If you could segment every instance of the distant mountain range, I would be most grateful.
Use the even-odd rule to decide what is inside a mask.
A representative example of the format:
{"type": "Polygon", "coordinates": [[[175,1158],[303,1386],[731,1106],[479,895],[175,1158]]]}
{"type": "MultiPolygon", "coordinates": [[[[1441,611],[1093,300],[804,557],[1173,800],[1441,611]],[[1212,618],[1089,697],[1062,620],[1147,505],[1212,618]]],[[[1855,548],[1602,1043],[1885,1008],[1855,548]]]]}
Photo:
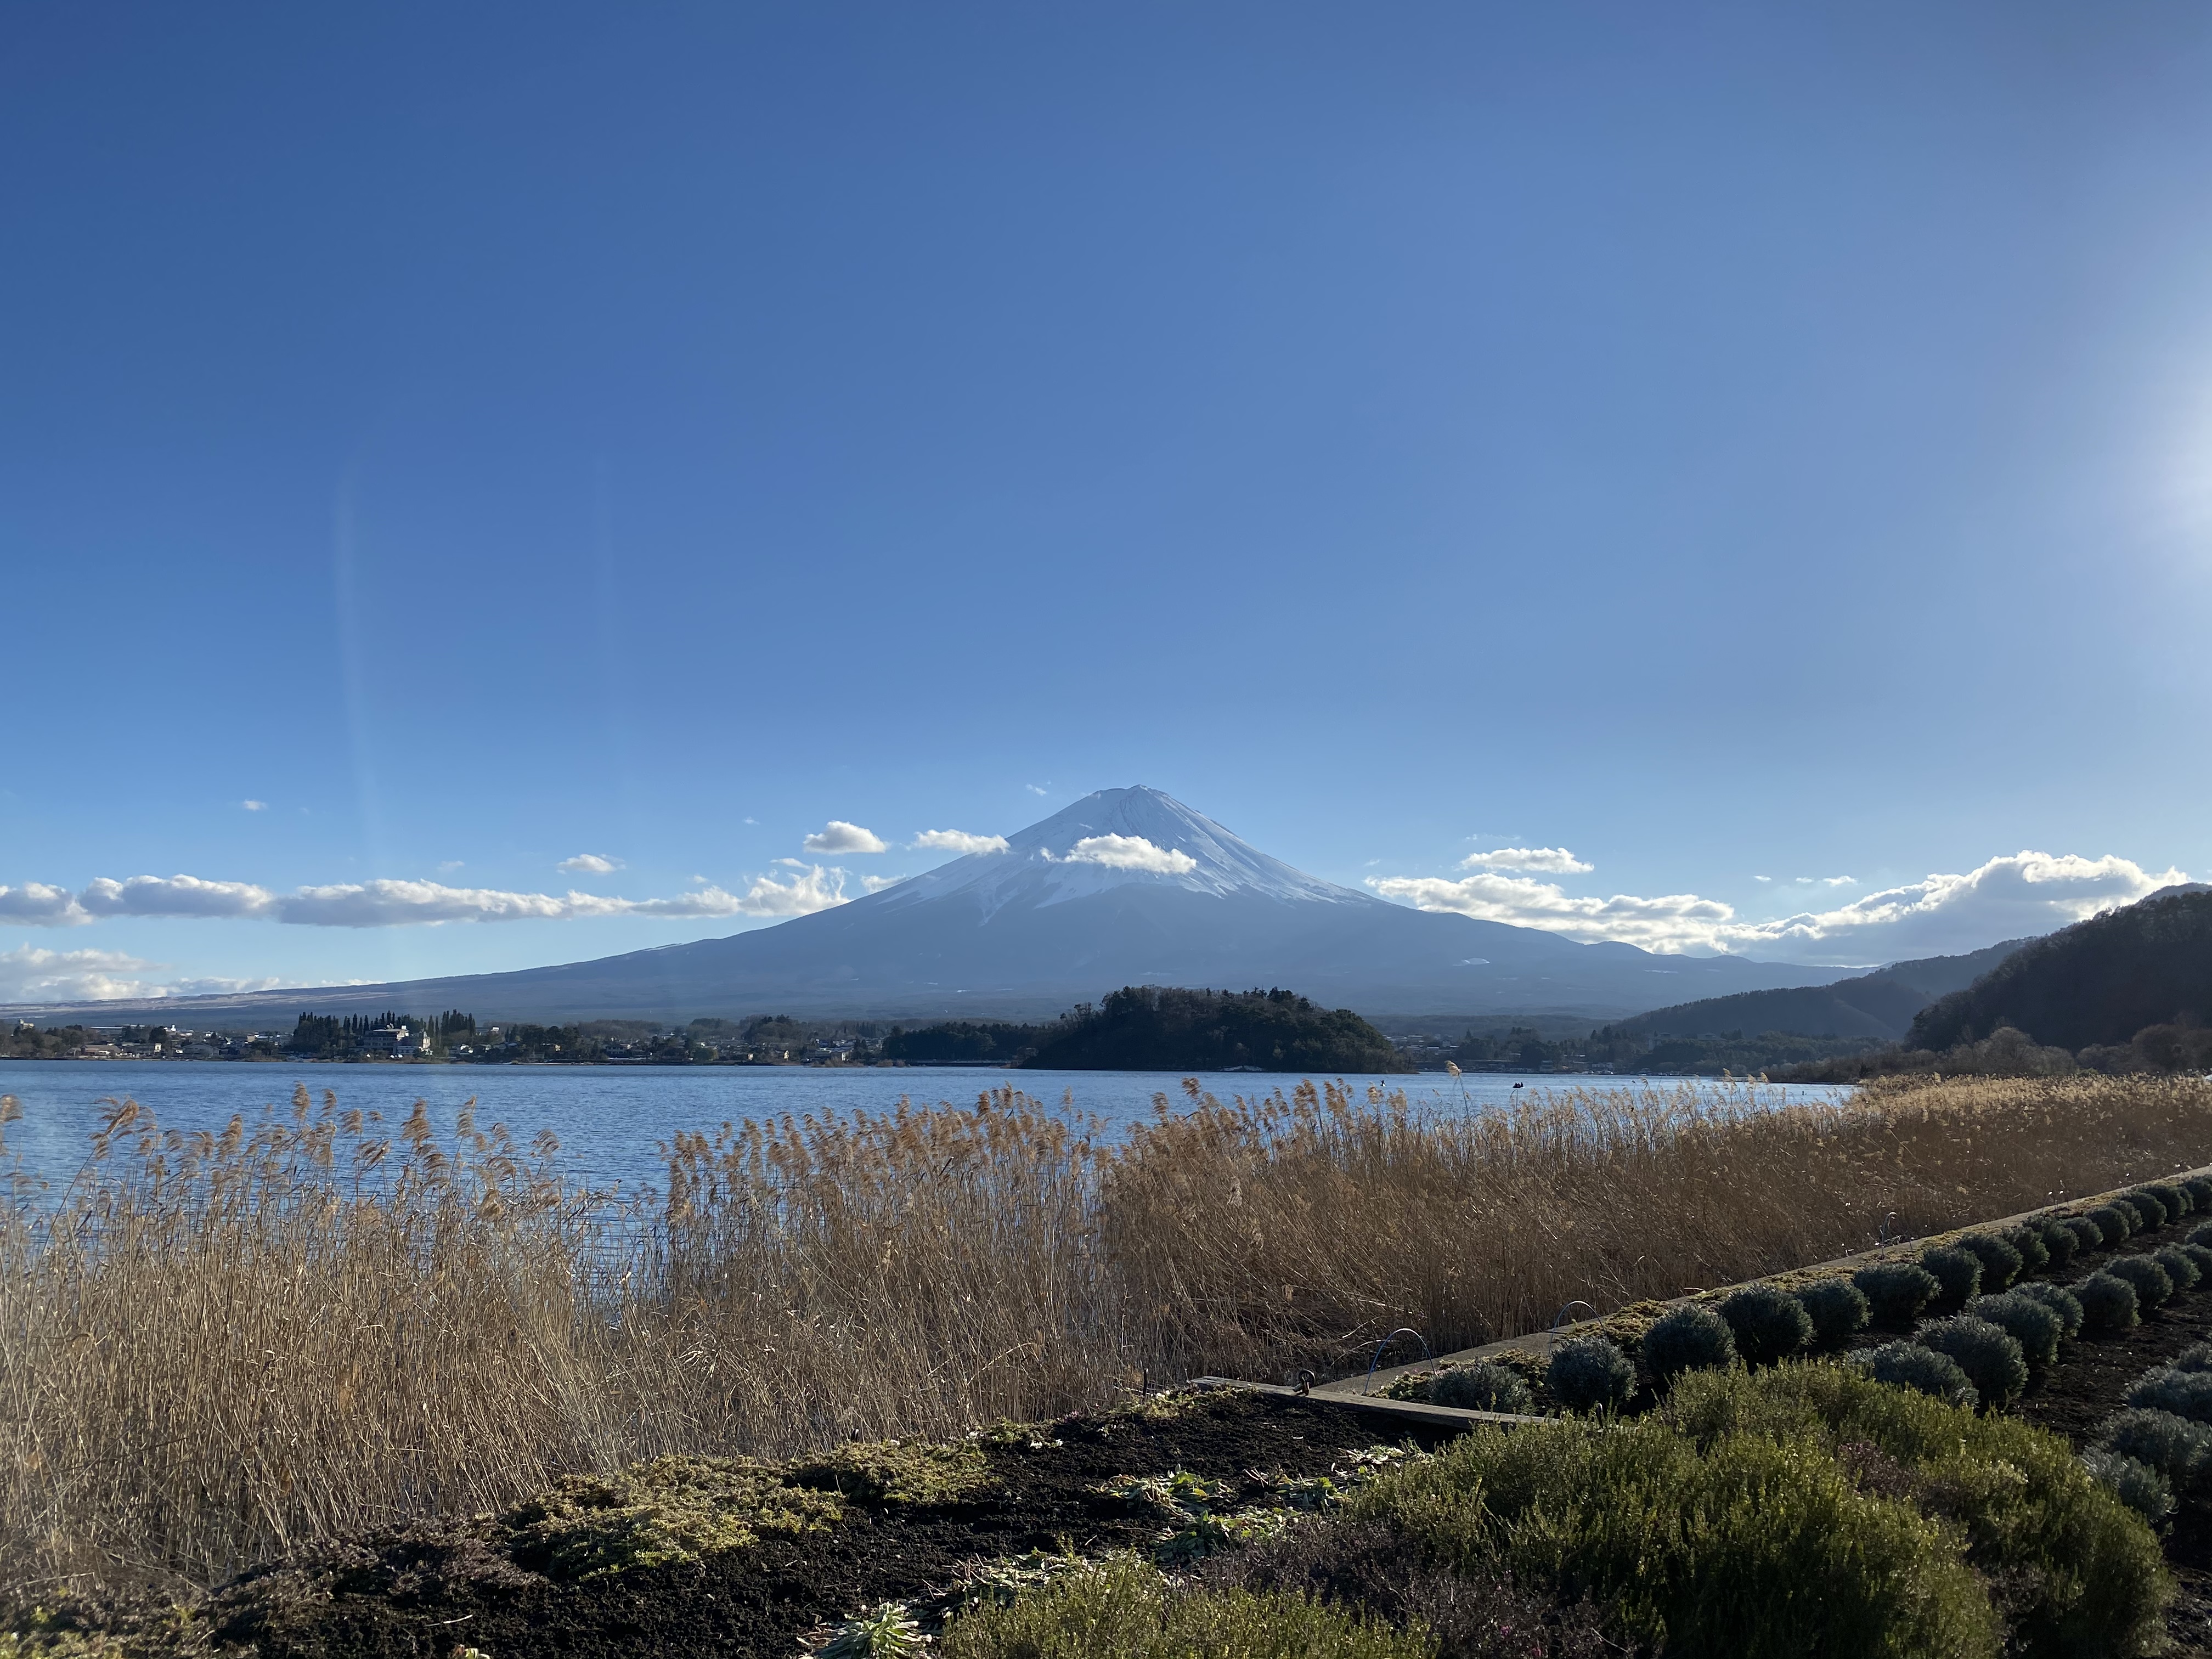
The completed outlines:
{"type": "Polygon", "coordinates": [[[2015,939],[1968,954],[1897,963],[1873,974],[1845,978],[1827,985],[1749,992],[1664,1007],[1613,1024],[1613,1030],[1692,1037],[1739,1030],[1749,1036],[1771,1032],[1895,1041],[1905,1036],[1919,1012],[1945,994],[1963,989],[2031,941],[2015,939]]]}
{"type": "Polygon", "coordinates": [[[1141,787],[1100,791],[1011,837],[1005,851],[974,854],[860,900],[759,930],[562,966],[412,981],[21,1010],[40,1018],[120,1018],[149,1009],[189,1026],[288,1022],[295,1015],[462,1008],[486,1019],[545,1021],[625,1017],[689,1018],[773,1012],[823,1016],[1038,1018],[1131,984],[1243,989],[1281,987],[1366,1014],[1553,1013],[1601,1020],[1637,1013],[1660,1003],[1821,983],[1835,970],[1717,957],[1662,957],[1622,943],[1579,944],[1549,932],[1413,909],[1312,877],[1255,849],[1219,824],[1158,791],[1141,787]]]}

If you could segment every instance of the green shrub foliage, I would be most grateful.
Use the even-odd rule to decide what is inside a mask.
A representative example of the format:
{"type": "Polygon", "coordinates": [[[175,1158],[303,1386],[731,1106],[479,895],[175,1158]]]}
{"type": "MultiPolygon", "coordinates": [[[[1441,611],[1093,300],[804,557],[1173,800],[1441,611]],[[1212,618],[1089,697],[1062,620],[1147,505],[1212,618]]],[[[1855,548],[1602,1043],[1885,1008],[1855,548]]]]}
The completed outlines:
{"type": "Polygon", "coordinates": [[[2137,1191],[2115,1197],[2110,1202],[2133,1215],[2136,1220],[2136,1233],[2159,1230],[2166,1224],[2167,1218],[2164,1206],[2155,1200],[2137,1191]]]}
{"type": "Polygon", "coordinates": [[[1641,1357],[1657,1389],[1663,1392],[1683,1371],[1728,1366],[1739,1357],[1730,1324],[1707,1305],[1691,1304],[1671,1310],[1646,1330],[1640,1345],[1641,1357]]]}
{"type": "Polygon", "coordinates": [[[2111,1202],[2128,1208],[2138,1219],[2137,1231],[2155,1231],[2166,1225],[2170,1218],[2166,1206],[2154,1196],[2139,1189],[2115,1197],[2111,1202]]]}
{"type": "Polygon", "coordinates": [[[2181,1253],[2197,1270],[2200,1282],[2212,1272],[2212,1248],[2190,1243],[2184,1243],[2169,1248],[2181,1253]]]}
{"type": "MultiPolygon", "coordinates": [[[[1353,1517],[1383,1520],[1410,1535],[1425,1553],[1471,1577],[1501,1562],[1522,1582],[1539,1581],[1610,1604],[1620,1634],[1635,1650],[1735,1659],[1800,1659],[1814,1654],[1892,1656],[1902,1659],[1996,1659],[2002,1632],[1986,1595],[1963,1559],[1960,1536],[1903,1499],[1861,1492],[1814,1432],[1728,1434],[1704,1441],[1649,1418],[1608,1426],[1574,1421],[1460,1437],[1435,1457],[1379,1480],[1354,1498],[1353,1517]]],[[[1698,1373],[1697,1380],[1744,1373],[1698,1373]]]]}
{"type": "Polygon", "coordinates": [[[2062,1338],[2070,1339],[2080,1335],[2083,1328],[2084,1311],[2081,1300],[2068,1288],[2047,1284],[2030,1282],[2016,1287],[2010,1294],[2035,1300],[2052,1311],[2060,1322],[2062,1338]]]}
{"type": "Polygon", "coordinates": [[[1721,1302],[1718,1312],[1733,1335],[1735,1352],[1747,1365],[1770,1364],[1798,1354],[1812,1343],[1814,1333],[1813,1320],[1801,1300],[1768,1284],[1754,1284],[1735,1290],[1721,1302]]]}
{"type": "Polygon", "coordinates": [[[1966,1314],[1997,1326],[2018,1342],[2030,1367],[2045,1368],[2054,1362],[2063,1328],[2060,1315],[2045,1303],[2016,1289],[1999,1295],[1978,1297],[1966,1306],[1966,1314]]]}
{"type": "Polygon", "coordinates": [[[2000,1237],[2022,1257],[2018,1276],[2023,1277],[2043,1271],[2051,1264],[2051,1252],[2039,1226],[2021,1225],[2008,1230],[2000,1237]]]}
{"type": "Polygon", "coordinates": [[[1895,1341],[1851,1354],[1850,1363],[1876,1382],[1919,1392],[1960,1408],[1972,1409],[1978,1403],[1978,1393],[1959,1364],[1949,1356],[1912,1341],[1895,1341]]]}
{"type": "Polygon", "coordinates": [[[1964,1315],[1930,1322],[1917,1334],[1920,1344],[1954,1360],[1973,1386],[1984,1410],[1999,1411],[2008,1407],[2026,1388],[2029,1375],[2022,1344],[1998,1325],[1982,1318],[1964,1315]]]}
{"type": "Polygon", "coordinates": [[[2212,1372],[2212,1346],[2198,1342],[2184,1350],[2169,1362],[2172,1368],[2177,1370],[2212,1372]]]}
{"type": "Polygon", "coordinates": [[[2192,1244],[2212,1247],[2212,1221],[2207,1221],[2194,1228],[2188,1236],[2187,1242],[2192,1244]]]}
{"type": "Polygon", "coordinates": [[[2074,1229],[2059,1221],[2052,1220],[2041,1224],[2034,1230],[2047,1254],[2046,1267],[2053,1270],[2063,1268],[2081,1249],[2081,1237],[2074,1229]]]}
{"type": "Polygon", "coordinates": [[[2094,1335],[2104,1335],[2134,1328],[2139,1322],[2139,1300],[2135,1285],[2126,1279],[2100,1270],[2069,1286],[2083,1310],[2083,1332],[2094,1335]]]}
{"type": "Polygon", "coordinates": [[[2212,1181],[2202,1176],[2191,1176],[2181,1179],[2176,1183],[2191,1197],[2193,1214],[2212,1211],[2212,1181]]]}
{"type": "Polygon", "coordinates": [[[1529,1412],[1533,1398],[1528,1382],[1513,1369],[1490,1362],[1446,1370],[1431,1381],[1428,1392],[1431,1402],[1458,1408],[1519,1414],[1529,1412]]]}
{"type": "Polygon", "coordinates": [[[2171,1484],[2161,1472],[2124,1454],[2106,1449],[2093,1449],[2083,1455],[2082,1462],[2092,1476],[2151,1524],[2156,1524],[2172,1513],[2175,1506],[2171,1484]]]}
{"type": "Polygon", "coordinates": [[[2169,1224],[2179,1221],[2191,1213],[2195,1207],[2193,1201],[2182,1187],[2172,1182],[2146,1182],[2139,1190],[2155,1199],[2164,1209],[2166,1221],[2169,1224]]]}
{"type": "Polygon", "coordinates": [[[1819,1280],[1795,1292],[1811,1321],[1817,1346],[1825,1351],[1840,1348],[1871,1322],[1871,1311],[1867,1296],[1850,1279],[1837,1277],[1819,1280]]]}
{"type": "Polygon", "coordinates": [[[2107,1246],[2115,1245],[2124,1241],[2139,1229],[2139,1217],[2133,1209],[2116,1203],[2106,1203],[2088,1212],[2085,1218],[2092,1222],[2098,1229],[2103,1243],[2107,1246]]]}
{"type": "Polygon", "coordinates": [[[2006,1240],[1992,1233],[1978,1232],[1964,1235],[1955,1242],[1956,1247],[1974,1256],[1980,1262],[1979,1291],[1990,1293],[2000,1292],[2008,1287],[2021,1273],[2025,1264],[2022,1251],[2006,1240]]]}
{"type": "Polygon", "coordinates": [[[2108,1262],[2103,1271],[2106,1275],[2124,1279],[2136,1290],[2139,1308],[2155,1309],[2171,1299],[2174,1292],[2173,1282],[2162,1266],[2148,1255],[2121,1255],[2108,1262]]]}
{"type": "Polygon", "coordinates": [[[1975,1416],[1919,1394],[1877,1386],[1851,1365],[1796,1364],[1753,1372],[1702,1373],[1684,1377],[1656,1415],[1709,1444],[1731,1434],[1763,1433],[1784,1443],[1808,1435],[1823,1442],[1868,1491],[1906,1494],[1966,1531],[1971,1560],[1998,1590],[2009,1624],[2007,1651],[2030,1659],[2087,1659],[2154,1652],[2163,1639],[2162,1605],[2170,1588],[2157,1542],[2142,1520],[2089,1476],[2064,1440],[2006,1415],[1975,1416]]]}
{"type": "Polygon", "coordinates": [[[2124,1396],[2127,1406],[2167,1412],[2201,1424],[2212,1424],[2212,1371],[2179,1370],[2170,1366],[2155,1369],[2137,1380],[2124,1396]]]}
{"type": "Polygon", "coordinates": [[[1173,1583],[1158,1569],[1132,1557],[1074,1567],[1006,1606],[987,1607],[951,1620],[939,1644],[945,1659],[1179,1659],[1196,1655],[1261,1659],[1425,1659],[1433,1651],[1425,1631],[1406,1632],[1296,1594],[1212,1591],[1173,1583]]]}
{"type": "MultiPolygon", "coordinates": [[[[2067,1218],[2063,1224],[2075,1236],[2080,1247],[2077,1254],[2092,1252],[2106,1247],[2106,1237],[2102,1224],[2090,1216],[2081,1215],[2067,1218]]],[[[2114,1226],[2122,1227],[2124,1224],[2115,1220],[2114,1226]]]]}
{"type": "Polygon", "coordinates": [[[1553,1356],[1547,1371],[1546,1384],[1554,1401],[1571,1412],[1615,1411],[1627,1403],[1635,1390],[1636,1370],[1617,1346],[1603,1336],[1593,1335],[1571,1340],[1561,1346],[1553,1356]]]}
{"type": "Polygon", "coordinates": [[[1940,1281],[1924,1267],[1910,1262],[1884,1261],[1863,1267],[1853,1274],[1852,1283],[1868,1299],[1873,1324],[1893,1329],[1909,1328],[1942,1288],[1940,1281]]]}
{"type": "Polygon", "coordinates": [[[2150,1259],[2166,1272],[2176,1295],[2194,1289],[2202,1276],[2202,1272],[2196,1261],[2186,1251],[2185,1247],[2164,1246],[2151,1254],[2150,1259]]]}
{"type": "Polygon", "coordinates": [[[1941,1291],[1932,1306],[1939,1310],[1956,1310],[1978,1291],[1981,1275],[1981,1262],[1974,1254],[1956,1246],[1936,1245],[1923,1252],[1919,1264],[1940,1283],[1941,1291]]]}
{"type": "Polygon", "coordinates": [[[2212,1429],[2164,1410],[2131,1407],[2112,1415],[2100,1427],[2099,1445],[2133,1458],[2160,1472],[2179,1490],[2197,1484],[2212,1462],[2212,1429]]]}

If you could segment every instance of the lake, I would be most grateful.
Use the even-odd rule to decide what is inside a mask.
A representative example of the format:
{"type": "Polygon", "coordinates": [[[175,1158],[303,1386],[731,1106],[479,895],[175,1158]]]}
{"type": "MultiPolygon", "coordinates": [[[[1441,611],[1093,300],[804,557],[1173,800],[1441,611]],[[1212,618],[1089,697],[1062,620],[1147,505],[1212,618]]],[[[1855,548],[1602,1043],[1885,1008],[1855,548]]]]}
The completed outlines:
{"type": "MultiPolygon", "coordinates": [[[[973,1103],[981,1093],[1012,1085],[1052,1106],[1065,1103],[1117,1128],[1150,1118],[1158,1096],[1183,1108],[1182,1073],[1016,1071],[986,1067],[876,1068],[301,1065],[208,1062],[0,1060],[0,1093],[20,1100],[24,1117],[4,1133],[30,1172],[59,1182],[80,1168],[104,1097],[129,1097],[149,1109],[166,1128],[220,1130],[235,1112],[252,1121],[265,1105],[288,1105],[295,1082],[337,1092],[340,1108],[380,1111],[394,1124],[422,1098],[442,1129],[472,1096],[480,1127],[503,1122],[521,1146],[546,1128],[562,1139],[564,1164],[595,1182],[659,1185],[665,1174],[654,1148],[680,1130],[706,1131],[748,1119],[892,1111],[903,1098],[916,1107],[973,1103]]],[[[1346,1079],[1354,1087],[1404,1088],[1414,1106],[1453,1111],[1494,1109],[1532,1089],[1637,1086],[1634,1078],[1421,1074],[1411,1077],[1346,1079]]],[[[1260,1097],[1299,1081],[1295,1074],[1206,1073],[1197,1080],[1218,1098],[1260,1097]]],[[[1829,1098],[1849,1091],[1836,1085],[1761,1085],[1761,1101],[1829,1098]]]]}

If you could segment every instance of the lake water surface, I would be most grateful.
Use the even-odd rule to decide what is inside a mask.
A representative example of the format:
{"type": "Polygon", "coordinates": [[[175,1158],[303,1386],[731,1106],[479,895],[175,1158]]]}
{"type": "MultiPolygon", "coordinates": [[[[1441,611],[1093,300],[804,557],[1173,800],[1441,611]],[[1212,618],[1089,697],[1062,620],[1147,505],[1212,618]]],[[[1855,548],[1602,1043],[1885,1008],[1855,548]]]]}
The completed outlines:
{"type": "MultiPolygon", "coordinates": [[[[480,1127],[505,1123],[520,1146],[548,1128],[562,1141],[564,1164],[596,1182],[659,1185],[665,1174],[655,1148],[679,1130],[710,1132],[726,1122],[895,1109],[902,1098],[917,1107],[973,1103],[981,1093],[1012,1085],[1054,1107],[1065,1103],[1116,1129],[1151,1118],[1161,1097],[1173,1111],[1186,1109],[1182,1073],[1018,1071],[984,1067],[881,1068],[415,1066],[0,1060],[0,1093],[20,1100],[24,1117],[4,1132],[30,1172],[60,1182],[80,1168],[105,1097],[129,1097],[149,1109],[166,1128],[219,1130],[238,1112],[252,1122],[266,1105],[287,1106],[295,1084],[336,1091],[340,1108],[380,1111],[394,1124],[421,1098],[442,1129],[472,1096],[480,1127]]],[[[1449,1111],[1494,1109],[1534,1089],[1639,1086],[1634,1078],[1428,1074],[1345,1079],[1357,1088],[1403,1089],[1415,1107],[1449,1111]]],[[[1296,1075],[1211,1073],[1198,1076],[1200,1085],[1224,1101],[1296,1086],[1296,1075]]],[[[1849,1091],[1831,1085],[1763,1085],[1756,1093],[1761,1102],[1829,1097],[1849,1091]]]]}

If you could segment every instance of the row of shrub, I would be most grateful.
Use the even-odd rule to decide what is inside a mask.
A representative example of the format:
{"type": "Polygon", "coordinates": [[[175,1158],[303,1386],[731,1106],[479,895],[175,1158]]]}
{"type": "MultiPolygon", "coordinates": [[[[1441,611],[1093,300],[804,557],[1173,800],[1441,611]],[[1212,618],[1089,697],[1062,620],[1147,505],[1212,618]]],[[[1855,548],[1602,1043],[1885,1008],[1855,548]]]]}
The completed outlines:
{"type": "Polygon", "coordinates": [[[2212,1345],[2199,1342],[2136,1380],[2124,1397],[2124,1407],[2100,1425],[2095,1444],[2084,1459],[2094,1474],[2149,1521],[2157,1522],[2173,1510],[2177,1493],[2203,1490],[2212,1482],[2212,1345]]]}
{"type": "Polygon", "coordinates": [[[1044,1656],[1235,1654],[1253,1659],[1511,1654],[1547,1659],[1662,1649],[1672,1659],[1799,1659],[1807,1654],[1883,1655],[1893,1659],[2071,1659],[2154,1652],[2170,1585],[2151,1529],[2052,1434],[1880,1383],[1847,1364],[1799,1363],[1683,1375],[1657,1409],[1628,1423],[1574,1419],[1471,1432],[1434,1457],[1408,1461],[1352,1496],[1340,1516],[1297,1523],[1276,1539],[1214,1557],[1180,1582],[1131,1559],[1079,1570],[1006,1606],[955,1619],[941,1638],[946,1659],[1044,1659],[1044,1656]]]}
{"type": "MultiPolygon", "coordinates": [[[[1806,1352],[1839,1350],[1869,1326],[1911,1332],[1925,1314],[1948,1315],[1921,1326],[1910,1340],[1885,1345],[1865,1361],[1883,1379],[1965,1405],[2002,1410],[2025,1388],[2030,1369],[2052,1363],[2060,1338],[2118,1332],[2212,1272],[2212,1221],[2199,1224],[2185,1243],[2118,1258],[2065,1289],[2030,1280],[2028,1276],[2065,1267],[2077,1255],[2106,1249],[2212,1206],[2212,1181],[2197,1178],[2149,1184],[2077,1213],[2051,1216],[2001,1231],[1974,1231],[1924,1249],[1916,1261],[1885,1261],[1790,1288],[1761,1282],[1741,1287],[1714,1302],[1690,1302],[1669,1310],[1644,1331],[1637,1349],[1651,1391],[1663,1395],[1681,1374],[1734,1365],[1767,1366],[1806,1352]]],[[[1570,1412],[1619,1411],[1636,1395],[1638,1366],[1609,1336],[1592,1333],[1556,1348],[1543,1378],[1553,1402],[1570,1412]]],[[[1534,1397],[1528,1378],[1509,1364],[1490,1362],[1441,1371],[1427,1382],[1427,1396],[1437,1404],[1508,1413],[1529,1412],[1534,1397]]]]}

